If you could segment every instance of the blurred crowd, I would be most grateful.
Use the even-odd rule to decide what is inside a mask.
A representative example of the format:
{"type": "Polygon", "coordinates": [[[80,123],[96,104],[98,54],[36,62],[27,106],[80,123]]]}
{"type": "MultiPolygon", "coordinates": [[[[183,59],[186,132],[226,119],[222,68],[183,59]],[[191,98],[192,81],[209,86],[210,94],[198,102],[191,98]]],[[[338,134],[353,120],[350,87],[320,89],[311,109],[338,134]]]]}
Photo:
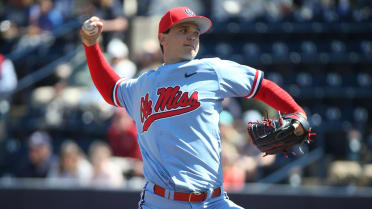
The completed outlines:
{"type": "Polygon", "coordinates": [[[267,21],[271,22],[284,21],[296,21],[300,22],[309,21],[324,21],[328,22],[351,21],[367,21],[371,16],[370,1],[366,0],[299,0],[262,0],[240,1],[238,0],[234,1],[216,0],[213,13],[217,19],[223,19],[232,17],[239,17],[247,21],[267,21]]]}
{"type": "MultiPolygon", "coordinates": [[[[371,1],[363,0],[202,0],[196,1],[164,0],[9,0],[0,2],[0,177],[43,178],[54,184],[67,185],[125,187],[140,189],[143,184],[142,160],[136,137],[136,125],[124,109],[116,109],[105,103],[91,81],[83,52],[76,54],[70,61],[59,63],[53,67],[53,74],[21,91],[17,91],[17,83],[39,68],[81,45],[78,35],[78,27],[67,33],[61,33],[66,30],[66,25],[77,20],[82,21],[93,15],[100,17],[104,21],[103,36],[100,43],[106,59],[121,77],[134,78],[162,63],[159,46],[155,37],[143,40],[136,52],[131,50],[134,44],[130,40],[133,20],[140,17],[155,17],[161,15],[170,8],[186,4],[197,13],[208,16],[217,21],[224,21],[234,17],[247,22],[262,21],[276,22],[283,21],[371,21],[372,13],[371,1]]],[[[298,154],[287,157],[283,155],[263,157],[247,138],[246,125],[249,121],[259,120],[266,115],[265,110],[269,110],[270,117],[277,117],[277,112],[262,103],[255,101],[248,101],[248,105],[243,106],[241,100],[233,98],[223,101],[224,110],[220,114],[220,128],[223,141],[223,150],[222,155],[225,180],[225,189],[231,191],[242,191],[245,182],[258,182],[286,164],[303,156],[299,148],[293,151],[298,154]]],[[[327,167],[325,163],[305,169],[294,166],[288,178],[280,182],[296,186],[304,184],[306,175],[309,183],[340,185],[355,184],[372,186],[372,134],[366,135],[356,128],[347,131],[347,141],[341,147],[344,156],[327,167]],[[319,179],[311,178],[316,175],[319,179]]],[[[317,145],[305,145],[300,148],[307,153],[317,145]]]]}
{"type": "MultiPolygon", "coordinates": [[[[132,141],[132,149],[124,155],[121,153],[115,157],[111,147],[107,142],[96,140],[89,145],[87,152],[82,150],[75,140],[71,139],[64,140],[60,146],[57,152],[53,151],[52,137],[47,132],[42,131],[33,132],[27,141],[27,151],[28,155],[24,159],[20,159],[14,167],[14,177],[25,178],[45,178],[48,182],[58,185],[83,186],[106,187],[112,187],[117,188],[125,186],[132,188],[138,189],[143,185],[143,181],[141,169],[141,158],[138,154],[139,150],[134,141],[132,141]]],[[[115,149],[120,149],[120,146],[115,149]]]]}

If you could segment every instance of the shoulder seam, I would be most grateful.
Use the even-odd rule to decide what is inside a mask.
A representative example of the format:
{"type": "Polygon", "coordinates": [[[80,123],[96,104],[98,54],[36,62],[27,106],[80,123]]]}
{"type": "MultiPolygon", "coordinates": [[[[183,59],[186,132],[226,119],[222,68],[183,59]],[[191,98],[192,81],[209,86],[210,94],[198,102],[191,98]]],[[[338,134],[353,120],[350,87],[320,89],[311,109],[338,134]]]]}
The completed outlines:
{"type": "Polygon", "coordinates": [[[219,70],[216,70],[214,66],[212,64],[207,61],[206,64],[210,66],[214,71],[216,74],[216,76],[218,80],[218,93],[221,92],[221,81],[219,73],[217,71],[219,70]]]}

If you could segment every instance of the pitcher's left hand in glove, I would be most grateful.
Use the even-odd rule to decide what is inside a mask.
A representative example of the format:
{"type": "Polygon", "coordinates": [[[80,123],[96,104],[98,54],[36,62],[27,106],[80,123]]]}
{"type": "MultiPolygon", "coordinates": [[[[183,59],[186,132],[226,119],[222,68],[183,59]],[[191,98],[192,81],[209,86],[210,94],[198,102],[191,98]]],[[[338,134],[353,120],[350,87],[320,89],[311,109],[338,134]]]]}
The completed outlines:
{"type": "Polygon", "coordinates": [[[248,132],[251,139],[258,149],[266,155],[273,155],[281,153],[287,154],[290,148],[305,142],[311,143],[310,136],[316,134],[311,132],[311,128],[306,118],[301,114],[297,113],[282,115],[279,112],[280,118],[278,119],[270,119],[267,115],[267,118],[261,121],[253,122],[248,122],[248,132]],[[304,132],[301,134],[296,133],[296,128],[299,124],[302,125],[304,132]]]}

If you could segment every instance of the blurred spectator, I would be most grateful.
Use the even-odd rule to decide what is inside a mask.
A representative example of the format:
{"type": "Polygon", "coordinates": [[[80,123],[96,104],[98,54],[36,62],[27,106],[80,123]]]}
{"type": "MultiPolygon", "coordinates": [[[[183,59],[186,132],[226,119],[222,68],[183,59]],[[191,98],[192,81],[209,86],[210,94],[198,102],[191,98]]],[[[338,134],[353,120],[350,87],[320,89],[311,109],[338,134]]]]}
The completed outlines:
{"type": "Polygon", "coordinates": [[[19,53],[28,48],[32,47],[41,46],[42,44],[46,44],[43,46],[49,45],[47,44],[52,38],[52,36],[48,33],[43,33],[43,32],[39,27],[34,25],[31,25],[26,28],[25,27],[25,32],[14,46],[13,53],[19,53]]]}
{"type": "Polygon", "coordinates": [[[78,3],[82,1],[81,0],[75,1],[77,0],[55,0],[54,3],[54,9],[59,12],[62,16],[64,21],[65,22],[70,19],[75,17],[78,16],[78,3]]]}
{"type": "Polygon", "coordinates": [[[9,100],[5,95],[10,94],[16,88],[17,84],[17,75],[16,75],[13,63],[10,59],[8,59],[1,54],[0,55],[0,141],[4,138],[5,138],[7,122],[3,118],[9,113],[10,109],[10,105],[11,107],[9,100]]]}
{"type": "Polygon", "coordinates": [[[65,125],[65,119],[68,118],[69,108],[73,109],[80,100],[80,90],[73,88],[68,88],[67,81],[70,76],[72,72],[71,64],[66,63],[61,63],[56,66],[54,77],[48,79],[48,85],[38,87],[33,90],[31,97],[31,108],[36,116],[40,118],[43,123],[48,128],[59,128],[65,125]]]}
{"type": "Polygon", "coordinates": [[[262,120],[262,116],[260,112],[256,110],[248,110],[243,113],[243,118],[244,124],[248,124],[249,122],[253,122],[257,121],[262,120]]]}
{"type": "Polygon", "coordinates": [[[149,7],[151,3],[151,0],[137,0],[137,5],[138,3],[137,10],[137,16],[146,16],[150,15],[148,13],[149,7]]]}
{"type": "Polygon", "coordinates": [[[11,52],[11,50],[18,40],[20,35],[21,35],[20,28],[13,22],[9,20],[4,20],[0,22],[0,39],[1,43],[0,48],[0,54],[1,52],[6,54],[11,52]]]}
{"type": "Polygon", "coordinates": [[[123,38],[124,34],[123,32],[127,30],[128,26],[128,21],[124,13],[123,8],[122,1],[118,0],[89,0],[90,3],[89,6],[85,5],[85,11],[83,11],[83,14],[89,16],[87,17],[95,16],[99,17],[104,23],[103,32],[109,32],[111,33],[103,33],[103,45],[105,46],[114,38],[123,38]]]}
{"type": "Polygon", "coordinates": [[[1,37],[2,41],[1,46],[1,52],[6,53],[6,54],[11,52],[14,46],[22,36],[25,33],[24,30],[30,23],[29,21],[30,11],[31,6],[34,2],[31,0],[10,0],[8,1],[4,1],[3,6],[5,7],[1,9],[0,17],[1,23],[0,27],[1,31],[1,37]]]}
{"type": "Polygon", "coordinates": [[[137,133],[136,124],[128,114],[125,109],[121,108],[120,109],[116,109],[112,118],[112,122],[109,127],[107,131],[107,139],[113,151],[113,155],[118,157],[119,162],[125,165],[129,165],[129,168],[123,170],[124,174],[128,178],[127,186],[134,188],[141,189],[139,185],[143,185],[144,181],[143,174],[143,166],[141,153],[139,147],[137,140],[137,133]]]}
{"type": "Polygon", "coordinates": [[[147,71],[151,69],[155,69],[162,64],[161,52],[158,41],[153,39],[144,40],[139,50],[136,54],[136,62],[138,66],[139,70],[139,75],[140,75],[147,71]]]}
{"type": "Polygon", "coordinates": [[[92,143],[89,149],[89,155],[93,168],[93,174],[91,180],[91,185],[97,186],[112,187],[120,187],[124,185],[125,180],[121,171],[119,167],[115,164],[113,162],[111,158],[112,156],[111,151],[108,145],[103,142],[97,141],[92,143]]]}
{"type": "Polygon", "coordinates": [[[126,44],[122,41],[120,39],[114,38],[109,43],[107,47],[107,52],[108,54],[111,58],[110,62],[113,69],[117,72],[120,77],[129,79],[133,78],[136,74],[137,68],[135,64],[128,58],[128,48],[126,44]]]}
{"type": "Polygon", "coordinates": [[[223,187],[225,191],[231,191],[238,192],[242,190],[244,186],[246,177],[244,168],[242,168],[238,162],[239,158],[239,154],[236,148],[236,147],[227,141],[223,141],[222,144],[222,158],[223,168],[224,182],[223,187]]]}
{"type": "Polygon", "coordinates": [[[58,10],[54,9],[52,0],[38,0],[36,5],[35,5],[31,7],[30,18],[30,23],[40,28],[41,30],[46,31],[52,31],[62,25],[63,21],[63,18],[61,14],[58,10]]]}
{"type": "Polygon", "coordinates": [[[120,109],[116,109],[112,119],[112,122],[108,129],[107,134],[107,138],[109,143],[112,148],[114,156],[129,157],[134,159],[141,160],[142,159],[138,143],[137,142],[137,133],[136,124],[128,114],[125,109],[121,108],[120,109]]]}
{"type": "MultiPolygon", "coordinates": [[[[245,156],[241,158],[241,166],[246,172],[246,182],[254,182],[272,172],[272,167],[275,161],[276,157],[275,155],[271,155],[263,157],[261,156],[263,155],[261,151],[257,149],[257,148],[252,142],[247,134],[246,144],[242,149],[242,154],[245,156]]],[[[248,123],[253,121],[262,120],[262,116],[260,112],[253,110],[248,110],[243,113],[243,123],[246,128],[248,123]]]]}
{"type": "Polygon", "coordinates": [[[222,103],[222,106],[224,110],[226,110],[231,113],[234,119],[236,119],[240,118],[242,113],[240,105],[236,98],[225,98],[222,103]]]}
{"type": "Polygon", "coordinates": [[[8,59],[1,54],[0,55],[0,96],[5,94],[9,93],[15,89],[17,85],[17,75],[16,75],[13,63],[10,59],[8,59]]]}
{"type": "Polygon", "coordinates": [[[6,20],[9,20],[14,23],[17,27],[25,27],[29,25],[30,8],[33,3],[33,0],[9,0],[5,2],[3,18],[6,20]]]}
{"type": "Polygon", "coordinates": [[[53,39],[54,37],[50,32],[57,28],[63,24],[63,20],[61,15],[58,11],[53,8],[53,0],[38,0],[36,4],[29,6],[28,11],[28,19],[27,23],[22,30],[19,30],[22,34],[16,44],[14,44],[13,53],[20,53],[27,48],[38,46],[42,49],[44,47],[48,47],[53,39]]]}
{"type": "Polygon", "coordinates": [[[83,153],[78,145],[73,141],[69,140],[62,143],[60,150],[59,159],[59,163],[51,169],[48,174],[48,178],[49,178],[56,183],[61,183],[66,184],[64,183],[77,184],[87,184],[92,175],[92,168],[89,162],[85,158],[83,153]]]}
{"type": "Polygon", "coordinates": [[[239,164],[241,168],[245,170],[246,174],[246,182],[255,182],[261,179],[276,170],[278,166],[275,165],[275,161],[277,157],[276,155],[270,155],[263,157],[263,154],[260,152],[258,150],[250,141],[246,147],[245,148],[250,151],[247,152],[251,154],[249,155],[245,155],[239,159],[239,164]],[[256,154],[252,154],[254,149],[256,154]]]}
{"type": "Polygon", "coordinates": [[[224,189],[227,191],[240,191],[244,187],[245,179],[245,172],[242,168],[238,163],[240,154],[238,148],[242,148],[244,143],[242,135],[237,132],[233,125],[234,123],[234,119],[230,112],[224,110],[220,114],[220,121],[219,121],[222,140],[222,156],[223,162],[224,184],[224,189]]]}
{"type": "Polygon", "coordinates": [[[240,133],[235,129],[234,124],[234,119],[230,112],[223,110],[220,114],[220,128],[221,136],[223,140],[227,141],[232,144],[236,147],[241,148],[246,144],[246,138],[240,133]]]}
{"type": "MultiPolygon", "coordinates": [[[[63,95],[67,85],[67,80],[71,74],[72,70],[71,66],[67,63],[60,63],[56,68],[56,73],[55,73],[57,81],[54,86],[50,88],[51,91],[48,97],[45,93],[39,96],[41,97],[48,98],[49,96],[49,101],[46,102],[45,113],[45,120],[46,124],[50,127],[60,127],[63,123],[64,116],[66,109],[69,104],[63,95]]],[[[69,95],[70,101],[72,98],[76,98],[74,94],[69,95]]]]}
{"type": "Polygon", "coordinates": [[[45,178],[51,168],[55,166],[57,162],[57,157],[53,155],[52,151],[51,138],[47,132],[38,131],[33,133],[28,140],[28,160],[22,162],[20,166],[17,170],[16,176],[19,177],[45,178]]]}
{"type": "Polygon", "coordinates": [[[361,160],[362,142],[362,135],[359,131],[355,129],[352,129],[348,131],[347,136],[347,159],[351,161],[359,161],[361,160]]]}

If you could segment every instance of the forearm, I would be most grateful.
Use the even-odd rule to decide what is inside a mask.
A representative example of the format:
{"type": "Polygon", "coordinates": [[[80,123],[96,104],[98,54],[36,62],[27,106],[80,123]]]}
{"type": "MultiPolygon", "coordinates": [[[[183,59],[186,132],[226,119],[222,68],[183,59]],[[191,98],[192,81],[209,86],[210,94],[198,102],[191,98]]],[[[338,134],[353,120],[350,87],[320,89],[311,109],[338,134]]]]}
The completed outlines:
{"type": "Polygon", "coordinates": [[[103,31],[107,32],[118,31],[122,31],[126,30],[128,26],[128,20],[122,17],[118,17],[118,18],[110,20],[102,20],[102,21],[104,24],[103,31]]]}
{"type": "Polygon", "coordinates": [[[305,112],[295,101],[289,93],[270,80],[264,79],[262,80],[261,86],[259,90],[254,98],[264,102],[265,103],[285,114],[293,113],[297,112],[303,114],[305,118],[306,117],[306,113],[305,112]]]}
{"type": "Polygon", "coordinates": [[[89,68],[90,73],[94,84],[106,102],[112,105],[114,105],[112,97],[112,92],[114,87],[116,83],[120,78],[107,62],[103,56],[98,44],[89,47],[84,44],[87,61],[89,68]]]}

